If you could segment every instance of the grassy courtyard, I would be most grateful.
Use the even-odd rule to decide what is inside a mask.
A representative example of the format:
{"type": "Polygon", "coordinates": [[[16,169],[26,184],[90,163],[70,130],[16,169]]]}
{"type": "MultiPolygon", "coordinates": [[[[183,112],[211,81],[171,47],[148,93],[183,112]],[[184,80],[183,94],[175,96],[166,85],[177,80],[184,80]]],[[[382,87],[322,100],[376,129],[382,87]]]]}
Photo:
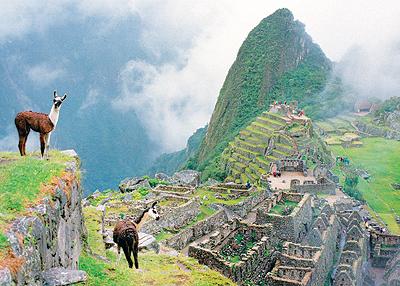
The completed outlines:
{"type": "Polygon", "coordinates": [[[398,141],[381,138],[362,138],[363,147],[357,148],[344,148],[340,146],[331,146],[330,148],[336,156],[345,156],[349,158],[350,162],[353,166],[367,170],[371,177],[370,179],[366,180],[360,178],[358,187],[369,207],[380,216],[383,221],[387,224],[390,231],[400,235],[400,226],[396,223],[395,216],[400,214],[400,190],[394,190],[391,184],[400,182],[400,142],[398,141]]]}

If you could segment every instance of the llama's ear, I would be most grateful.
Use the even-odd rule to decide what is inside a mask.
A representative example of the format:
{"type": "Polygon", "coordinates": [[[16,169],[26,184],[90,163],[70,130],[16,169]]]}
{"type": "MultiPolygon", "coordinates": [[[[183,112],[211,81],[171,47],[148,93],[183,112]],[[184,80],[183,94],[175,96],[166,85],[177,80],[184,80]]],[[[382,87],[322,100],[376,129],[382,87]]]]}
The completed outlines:
{"type": "Polygon", "coordinates": [[[54,98],[58,97],[57,96],[57,91],[55,89],[53,93],[54,98]]]}
{"type": "Polygon", "coordinates": [[[155,201],[152,205],[152,207],[156,207],[154,206],[159,202],[155,201]]]}
{"type": "Polygon", "coordinates": [[[66,92],[63,97],[61,99],[63,102],[66,98],[67,96],[66,92]]]}

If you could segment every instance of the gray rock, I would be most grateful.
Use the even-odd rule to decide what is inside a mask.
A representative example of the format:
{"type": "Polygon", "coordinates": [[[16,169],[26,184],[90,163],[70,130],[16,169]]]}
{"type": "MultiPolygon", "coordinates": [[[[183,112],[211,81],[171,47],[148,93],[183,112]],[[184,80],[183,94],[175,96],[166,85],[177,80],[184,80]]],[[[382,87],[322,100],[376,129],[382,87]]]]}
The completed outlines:
{"type": "Polygon", "coordinates": [[[87,280],[87,275],[85,271],[79,270],[71,270],[60,268],[53,268],[45,272],[43,272],[44,285],[51,286],[65,285],[69,285],[80,282],[83,282],[87,280]]]}
{"type": "Polygon", "coordinates": [[[120,183],[119,188],[122,193],[127,192],[131,192],[136,190],[142,187],[149,189],[151,188],[151,187],[147,179],[139,178],[127,178],[120,183]]]}
{"type": "Polygon", "coordinates": [[[155,178],[159,180],[168,181],[169,181],[170,178],[167,174],[163,173],[157,173],[156,175],[155,173],[155,178]]]}
{"type": "Polygon", "coordinates": [[[199,186],[200,182],[200,172],[192,170],[182,170],[184,171],[177,172],[172,176],[171,181],[176,184],[185,185],[196,187],[199,186]]]}
{"type": "Polygon", "coordinates": [[[74,158],[78,158],[78,155],[75,150],[71,149],[67,150],[64,150],[60,152],[63,154],[74,158]]]}
{"type": "Polygon", "coordinates": [[[124,202],[128,202],[132,201],[132,194],[130,193],[126,195],[122,198],[123,203],[124,202]]]}
{"type": "Polygon", "coordinates": [[[101,195],[101,192],[98,190],[97,190],[90,196],[95,199],[97,198],[97,197],[101,195]]]}
{"type": "Polygon", "coordinates": [[[400,110],[396,110],[388,115],[386,121],[390,128],[398,132],[400,132],[400,110]]]}
{"type": "Polygon", "coordinates": [[[156,240],[154,236],[144,233],[139,232],[138,234],[139,236],[139,250],[147,249],[148,250],[152,250],[157,253],[159,253],[160,249],[160,247],[156,240]]]}
{"type": "Polygon", "coordinates": [[[201,185],[206,186],[211,186],[215,185],[219,183],[218,181],[212,178],[210,178],[203,184],[201,185]]]}
{"type": "Polygon", "coordinates": [[[0,286],[11,286],[12,284],[12,278],[10,270],[7,268],[3,268],[5,269],[0,269],[0,286]]]}

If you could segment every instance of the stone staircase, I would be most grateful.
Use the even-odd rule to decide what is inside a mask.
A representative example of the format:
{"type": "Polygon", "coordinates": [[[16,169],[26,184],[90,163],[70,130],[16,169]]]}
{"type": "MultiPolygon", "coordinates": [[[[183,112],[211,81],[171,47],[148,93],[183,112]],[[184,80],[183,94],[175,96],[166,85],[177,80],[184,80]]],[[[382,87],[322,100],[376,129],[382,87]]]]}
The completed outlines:
{"type": "Polygon", "coordinates": [[[244,184],[248,182],[253,183],[257,182],[261,176],[269,171],[269,164],[277,160],[291,156],[296,150],[291,138],[282,132],[287,125],[287,120],[279,115],[268,112],[264,112],[258,117],[248,126],[244,129],[240,131],[238,136],[234,139],[224,151],[222,157],[222,161],[228,174],[226,181],[229,181],[244,184]],[[269,143],[272,138],[273,143],[267,155],[266,153],[269,143]]]}

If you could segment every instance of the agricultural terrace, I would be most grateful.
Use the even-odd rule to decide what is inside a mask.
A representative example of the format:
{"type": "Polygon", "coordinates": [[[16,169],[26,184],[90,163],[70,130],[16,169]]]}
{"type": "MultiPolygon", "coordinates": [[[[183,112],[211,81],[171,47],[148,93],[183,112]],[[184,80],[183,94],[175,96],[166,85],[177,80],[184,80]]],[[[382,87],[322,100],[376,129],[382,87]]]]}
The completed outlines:
{"type": "MultiPolygon", "coordinates": [[[[347,156],[350,160],[350,164],[357,168],[365,169],[372,176],[367,180],[360,178],[359,183],[357,187],[362,194],[368,205],[387,225],[389,230],[393,233],[400,234],[400,227],[396,222],[396,215],[400,216],[400,191],[393,188],[391,184],[400,182],[400,142],[398,141],[381,138],[366,138],[362,139],[363,146],[359,148],[344,148],[341,146],[329,146],[335,156],[347,156]]],[[[341,177],[341,184],[344,179],[344,174],[336,170],[341,177]]]]}

